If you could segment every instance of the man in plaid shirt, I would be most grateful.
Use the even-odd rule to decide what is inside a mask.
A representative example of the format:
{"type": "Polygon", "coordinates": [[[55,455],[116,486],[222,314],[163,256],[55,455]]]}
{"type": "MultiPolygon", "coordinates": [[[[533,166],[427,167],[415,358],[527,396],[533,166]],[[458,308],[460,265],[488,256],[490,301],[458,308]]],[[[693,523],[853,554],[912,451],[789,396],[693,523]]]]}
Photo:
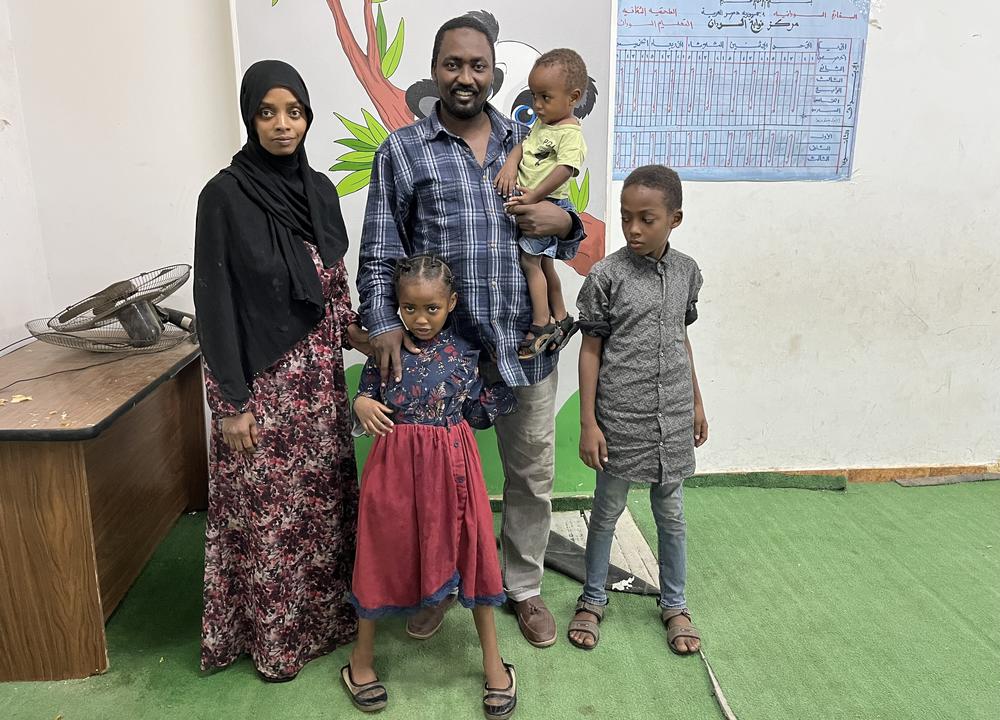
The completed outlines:
{"type": "MultiPolygon", "coordinates": [[[[482,369],[486,380],[499,376],[515,390],[519,411],[497,419],[496,429],[505,475],[501,554],[505,590],[513,604],[523,635],[540,648],[555,643],[555,622],[540,597],[542,566],[551,517],[550,500],[554,466],[554,419],[558,355],[543,353],[528,361],[518,361],[516,347],[530,325],[531,305],[518,257],[518,230],[530,236],[558,235],[569,245],[578,245],[585,235],[579,217],[548,202],[507,208],[492,184],[508,154],[528,132],[486,103],[494,83],[494,39],[478,20],[466,15],[446,22],[436,33],[431,72],[441,98],[430,115],[391,134],[375,155],[362,236],[358,282],[360,310],[385,379],[399,373],[401,345],[415,351],[402,329],[391,279],[396,258],[426,252],[439,254],[454,270],[459,303],[453,319],[460,334],[479,343],[489,360],[482,369]]],[[[406,628],[413,637],[426,638],[435,634],[451,599],[411,617],[406,628]]]]}

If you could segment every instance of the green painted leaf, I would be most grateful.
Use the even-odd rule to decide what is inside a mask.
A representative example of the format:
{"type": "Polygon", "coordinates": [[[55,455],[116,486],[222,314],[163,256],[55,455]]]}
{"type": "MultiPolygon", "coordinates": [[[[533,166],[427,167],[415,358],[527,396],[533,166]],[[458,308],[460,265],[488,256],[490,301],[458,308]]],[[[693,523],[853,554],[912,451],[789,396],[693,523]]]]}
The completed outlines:
{"type": "Polygon", "coordinates": [[[367,126],[369,132],[375,141],[376,148],[388,137],[388,133],[379,120],[366,110],[362,108],[362,114],[367,126]]]}
{"type": "Polygon", "coordinates": [[[383,75],[388,79],[392,76],[398,67],[401,59],[403,49],[405,32],[404,19],[401,18],[394,38],[381,59],[381,67],[383,75]]]}
{"type": "Polygon", "coordinates": [[[386,49],[387,37],[387,32],[383,12],[380,5],[378,9],[376,21],[376,35],[378,51],[380,60],[384,57],[386,49]]]}
{"type": "Polygon", "coordinates": [[[276,6],[278,2],[278,0],[272,0],[272,7],[276,6]]]}
{"type": "Polygon", "coordinates": [[[568,190],[569,198],[572,203],[574,207],[578,208],[579,188],[575,178],[570,178],[568,186],[568,190]]]}
{"type": "Polygon", "coordinates": [[[574,203],[578,212],[581,213],[585,211],[589,203],[589,170],[586,170],[582,182],[580,186],[580,190],[578,198],[578,202],[574,203]]]}
{"type": "Polygon", "coordinates": [[[371,175],[371,168],[364,170],[356,170],[345,177],[336,185],[339,197],[344,197],[350,194],[367,187],[369,183],[371,175]]]}
{"type": "Polygon", "coordinates": [[[330,171],[343,171],[370,170],[372,167],[372,162],[367,163],[354,161],[339,161],[330,167],[330,171]]]}
{"type": "Polygon", "coordinates": [[[363,163],[367,162],[369,166],[371,165],[374,157],[374,152],[368,151],[350,151],[337,158],[342,161],[363,163]]]}
{"type": "Polygon", "coordinates": [[[344,145],[352,150],[361,151],[368,151],[373,152],[378,148],[364,141],[353,138],[345,138],[334,141],[338,144],[344,145]]]}
{"type": "Polygon", "coordinates": [[[380,142],[376,142],[375,139],[367,128],[356,123],[342,116],[338,113],[334,113],[341,121],[349,132],[357,139],[368,143],[376,147],[380,142]]]}

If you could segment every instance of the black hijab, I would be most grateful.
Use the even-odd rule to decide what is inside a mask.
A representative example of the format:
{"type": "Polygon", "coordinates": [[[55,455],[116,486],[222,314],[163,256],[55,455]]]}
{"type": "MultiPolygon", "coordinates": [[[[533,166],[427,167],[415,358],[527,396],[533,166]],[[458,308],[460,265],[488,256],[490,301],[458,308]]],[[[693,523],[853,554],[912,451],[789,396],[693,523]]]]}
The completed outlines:
{"type": "MultiPolygon", "coordinates": [[[[240,107],[248,137],[247,143],[232,159],[232,165],[224,171],[233,175],[247,195],[279,223],[300,237],[316,246],[326,267],[330,267],[345,255],[348,243],[337,192],[321,193],[314,176],[318,175],[308,164],[303,137],[293,155],[282,157],[274,156],[261,146],[254,122],[255,117],[265,95],[274,87],[288,89],[304,107],[307,120],[307,132],[313,118],[308,92],[300,75],[290,64],[275,60],[265,60],[254,63],[245,73],[240,91],[240,107]]],[[[308,252],[298,244],[289,264],[295,298],[323,307],[322,289],[308,252]]]]}
{"type": "Polygon", "coordinates": [[[314,245],[325,267],[334,266],[346,253],[348,241],[337,192],[329,178],[308,166],[303,137],[293,155],[274,156],[261,145],[254,121],[264,96],[275,87],[289,90],[304,108],[308,128],[314,118],[305,84],[295,68],[281,61],[267,60],[255,63],[245,72],[240,93],[240,106],[248,140],[229,165],[206,186],[199,199],[195,249],[195,299],[202,352],[225,397],[237,410],[243,410],[249,399],[254,375],[274,364],[325,316],[325,303],[322,285],[306,243],[314,245]]]}

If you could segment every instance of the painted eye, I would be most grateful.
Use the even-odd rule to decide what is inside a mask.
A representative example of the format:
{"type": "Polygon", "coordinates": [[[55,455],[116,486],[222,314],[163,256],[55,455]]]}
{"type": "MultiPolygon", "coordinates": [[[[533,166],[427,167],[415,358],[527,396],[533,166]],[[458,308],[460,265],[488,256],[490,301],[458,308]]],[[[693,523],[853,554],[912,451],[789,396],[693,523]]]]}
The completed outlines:
{"type": "Polygon", "coordinates": [[[529,128],[537,119],[533,109],[530,106],[521,104],[513,108],[511,114],[512,119],[516,122],[529,128]]]}
{"type": "Polygon", "coordinates": [[[533,109],[533,97],[530,89],[524,89],[515,97],[511,104],[510,116],[516,122],[529,128],[535,122],[536,118],[533,109]]]}

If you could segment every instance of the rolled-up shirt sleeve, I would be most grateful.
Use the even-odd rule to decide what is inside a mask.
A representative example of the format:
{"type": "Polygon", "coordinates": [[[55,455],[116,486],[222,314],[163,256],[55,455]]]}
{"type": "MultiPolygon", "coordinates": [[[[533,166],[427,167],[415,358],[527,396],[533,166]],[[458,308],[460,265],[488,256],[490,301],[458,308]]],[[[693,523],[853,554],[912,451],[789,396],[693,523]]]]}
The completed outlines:
{"type": "Polygon", "coordinates": [[[611,335],[609,292],[610,285],[607,278],[602,276],[595,267],[587,276],[577,298],[577,307],[579,315],[578,325],[583,334],[594,337],[607,338],[611,335]]]}
{"type": "Polygon", "coordinates": [[[685,315],[685,326],[693,324],[698,318],[698,312],[697,305],[699,292],[703,284],[703,278],[700,269],[696,268],[693,275],[692,275],[685,315]]]}
{"type": "Polygon", "coordinates": [[[571,220],[571,227],[565,238],[560,238],[557,243],[557,253],[556,257],[563,260],[572,259],[576,254],[580,244],[586,237],[586,232],[582,220],[577,212],[567,210],[571,220]]]}

